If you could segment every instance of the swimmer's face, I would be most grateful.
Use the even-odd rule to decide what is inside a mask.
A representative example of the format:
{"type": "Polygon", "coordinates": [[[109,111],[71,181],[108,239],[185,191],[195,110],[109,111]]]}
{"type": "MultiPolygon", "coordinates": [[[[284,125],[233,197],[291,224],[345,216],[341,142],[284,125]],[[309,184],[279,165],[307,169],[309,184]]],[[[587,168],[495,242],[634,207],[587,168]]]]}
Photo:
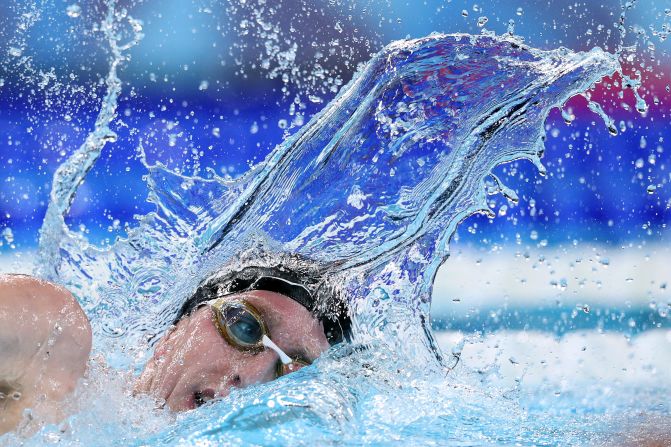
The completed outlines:
{"type": "MultiPolygon", "coordinates": [[[[147,364],[136,385],[136,392],[151,394],[164,400],[172,411],[181,411],[191,409],[212,398],[227,396],[232,388],[240,388],[272,380],[277,377],[278,354],[269,348],[257,353],[243,351],[227,342],[217,329],[211,306],[207,305],[199,308],[179,321],[157,344],[153,356],[147,364]]],[[[277,293],[258,290],[231,295],[225,299],[236,300],[244,299],[258,310],[268,329],[268,336],[278,347],[292,358],[311,362],[329,347],[322,325],[308,310],[290,298],[277,293]]]]}

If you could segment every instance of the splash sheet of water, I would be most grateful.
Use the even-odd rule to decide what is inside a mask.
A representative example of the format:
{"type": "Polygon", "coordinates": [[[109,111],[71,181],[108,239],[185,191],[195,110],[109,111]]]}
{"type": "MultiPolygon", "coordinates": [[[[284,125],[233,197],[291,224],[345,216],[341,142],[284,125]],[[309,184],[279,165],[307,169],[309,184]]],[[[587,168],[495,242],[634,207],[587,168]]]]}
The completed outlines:
{"type": "Polygon", "coordinates": [[[582,396],[592,402],[575,413],[572,401],[550,407],[514,390],[485,384],[475,372],[452,367],[460,349],[445,357],[435,342],[428,324],[433,277],[448,254],[448,244],[458,224],[473,213],[489,213],[486,195],[500,193],[515,202],[517,196],[491,173],[497,165],[525,158],[542,170],[543,124],[550,111],[620,69],[616,56],[596,48],[588,52],[534,50],[511,37],[436,34],[420,39],[395,42],[373,57],[321,112],[247,173],[235,180],[182,175],[144,160],[154,212],[142,217],[126,237],[109,247],[99,248],[68,229],[64,220],[79,185],[114,135],[109,125],[115,114],[121,84],[116,73],[128,50],[140,41],[142,25],[110,3],[102,28],[112,50],[106,93],[94,129],[79,150],[60,167],[54,178],[50,205],[41,233],[39,274],[67,285],[76,295],[94,325],[94,352],[106,359],[93,361],[89,375],[69,404],[74,414],[62,426],[45,428],[25,442],[30,445],[61,441],[69,445],[278,445],[382,444],[501,445],[581,445],[607,440],[608,425],[622,415],[607,414],[599,389],[582,396]],[[202,279],[222,268],[235,268],[247,262],[271,263],[295,253],[317,266],[331,295],[346,296],[354,321],[353,343],[334,347],[311,367],[269,384],[233,392],[229,397],[181,415],[166,414],[147,397],[130,397],[131,375],[142,367],[152,343],[162,334],[182,302],[202,279]],[[129,44],[119,42],[130,28],[129,44]]]}

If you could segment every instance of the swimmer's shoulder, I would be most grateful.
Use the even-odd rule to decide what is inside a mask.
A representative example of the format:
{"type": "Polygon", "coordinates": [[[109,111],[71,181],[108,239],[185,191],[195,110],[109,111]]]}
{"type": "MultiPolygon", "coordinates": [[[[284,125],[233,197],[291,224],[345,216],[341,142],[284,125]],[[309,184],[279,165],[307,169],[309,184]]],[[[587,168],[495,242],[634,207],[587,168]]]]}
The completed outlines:
{"type": "Polygon", "coordinates": [[[0,391],[5,397],[0,400],[0,406],[4,407],[0,415],[0,434],[16,426],[25,408],[38,409],[44,416],[44,420],[55,420],[60,418],[55,409],[57,403],[71,393],[86,369],[92,341],[91,326],[83,310],[71,293],[61,286],[26,275],[0,275],[0,356],[4,359],[0,364],[0,391]]]}
{"type": "MultiPolygon", "coordinates": [[[[16,338],[20,335],[27,338],[22,345],[32,338],[38,340],[56,338],[63,333],[76,339],[76,346],[89,351],[91,346],[91,327],[88,319],[78,302],[68,290],[53,283],[27,275],[7,274],[0,276],[0,318],[2,335],[16,338]]],[[[11,346],[0,346],[0,348],[11,349],[11,346]]],[[[35,344],[34,348],[40,347],[35,344]]]]}

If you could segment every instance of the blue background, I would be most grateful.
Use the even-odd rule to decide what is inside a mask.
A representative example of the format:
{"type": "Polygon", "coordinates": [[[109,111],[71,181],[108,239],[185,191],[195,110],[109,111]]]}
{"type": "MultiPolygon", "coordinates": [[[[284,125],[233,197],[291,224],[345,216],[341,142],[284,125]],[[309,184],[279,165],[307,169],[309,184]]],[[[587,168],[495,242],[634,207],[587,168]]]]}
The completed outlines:
{"type": "MultiPolygon", "coordinates": [[[[618,48],[619,34],[615,27],[622,9],[618,2],[557,2],[505,1],[484,3],[432,1],[343,2],[339,1],[229,2],[168,0],[162,1],[119,2],[132,16],[143,21],[145,36],[119,71],[124,87],[113,128],[119,135],[118,141],[105,147],[103,156],[86,180],[73,205],[69,223],[98,243],[111,243],[137,215],[151,211],[138,150],[141,145],[150,162],[159,161],[183,173],[210,176],[209,167],[219,175],[238,176],[319,110],[370,56],[395,39],[424,36],[434,31],[479,33],[484,29],[503,35],[513,24],[515,33],[532,46],[546,50],[563,46],[578,51],[600,46],[611,52],[618,48]],[[295,47],[294,62],[283,67],[276,53],[269,57],[265,51],[268,41],[283,51],[295,47]],[[270,68],[263,68],[263,59],[270,59],[270,68]]],[[[478,245],[523,243],[561,246],[585,242],[615,245],[668,241],[671,201],[669,189],[669,42],[659,35],[671,21],[664,7],[651,2],[638,2],[627,12],[625,45],[639,45],[633,59],[622,58],[626,73],[641,70],[644,86],[641,91],[650,108],[645,117],[636,113],[631,91],[619,98],[620,87],[597,85],[594,95],[624,132],[612,137],[599,117],[588,110],[584,98],[574,98],[569,104],[577,118],[568,126],[556,110],[548,120],[545,162],[549,177],[539,178],[536,168],[525,161],[497,169],[500,177],[520,194],[521,202],[493,221],[481,216],[472,217],[459,230],[459,239],[478,245]]],[[[0,68],[0,231],[10,227],[13,237],[3,239],[2,252],[35,247],[46,206],[52,175],[58,164],[81,144],[93,126],[108,69],[109,50],[101,32],[95,30],[107,9],[99,2],[79,2],[81,16],[69,17],[67,7],[75,3],[54,0],[37,9],[29,2],[4,2],[0,7],[2,64],[0,68]],[[52,69],[58,82],[83,87],[81,92],[49,90],[57,81],[40,88],[40,80],[52,69]],[[20,25],[33,10],[40,16],[24,30],[20,25]],[[22,57],[11,54],[18,45],[22,57]]],[[[501,197],[492,199],[496,213],[507,203],[501,197]]]]}

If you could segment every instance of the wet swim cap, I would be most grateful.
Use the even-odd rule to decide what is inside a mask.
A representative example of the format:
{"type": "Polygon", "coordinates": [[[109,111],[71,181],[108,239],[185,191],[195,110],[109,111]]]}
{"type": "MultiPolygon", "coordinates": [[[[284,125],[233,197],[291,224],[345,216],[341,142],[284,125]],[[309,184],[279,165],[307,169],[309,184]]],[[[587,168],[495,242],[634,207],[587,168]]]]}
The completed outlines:
{"type": "Polygon", "coordinates": [[[342,302],[332,303],[328,312],[321,311],[317,306],[317,293],[320,285],[316,280],[306,275],[280,266],[274,267],[250,266],[238,271],[233,271],[220,275],[214,275],[200,284],[195,292],[182,306],[173,324],[177,323],[183,316],[188,315],[202,303],[218,297],[254,290],[263,290],[281,294],[297,302],[315,315],[318,320],[322,322],[327,340],[333,345],[349,338],[350,327],[351,323],[345,306],[342,302]]]}

